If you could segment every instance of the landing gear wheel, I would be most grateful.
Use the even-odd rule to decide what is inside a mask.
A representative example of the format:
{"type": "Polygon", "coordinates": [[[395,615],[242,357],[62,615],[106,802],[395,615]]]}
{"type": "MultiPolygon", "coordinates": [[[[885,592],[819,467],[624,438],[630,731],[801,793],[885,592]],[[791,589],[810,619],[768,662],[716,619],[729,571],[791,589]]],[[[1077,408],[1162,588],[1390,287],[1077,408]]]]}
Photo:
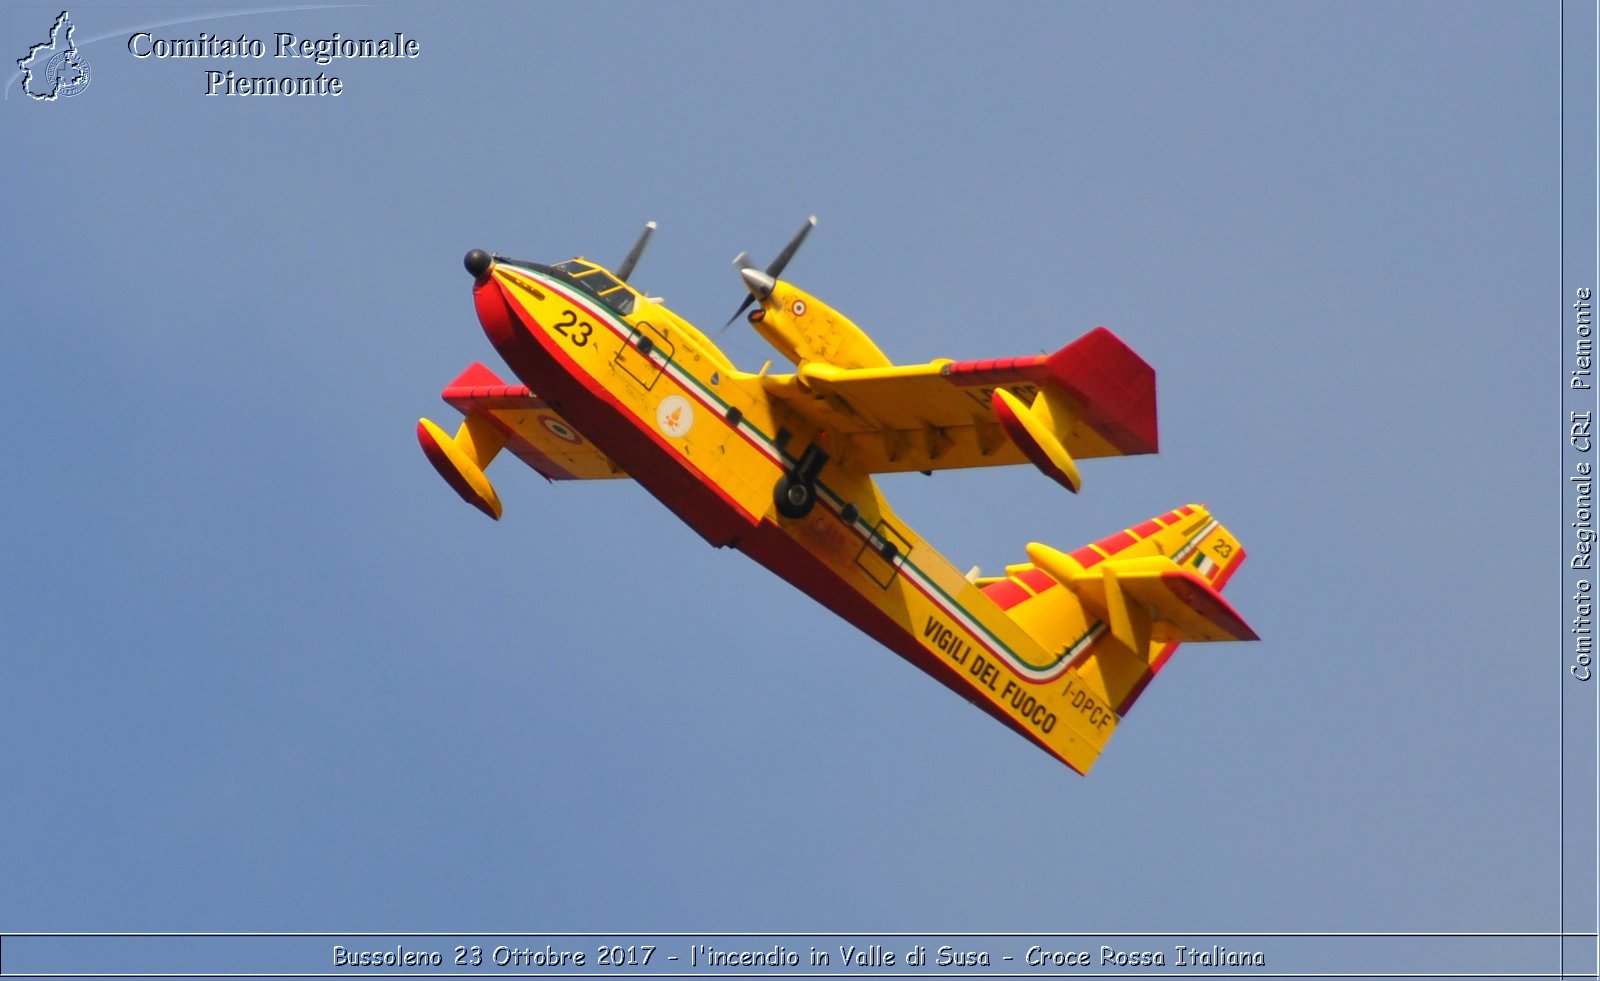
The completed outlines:
{"type": "Polygon", "coordinates": [[[792,469],[785,472],[775,486],[774,499],[777,511],[781,516],[795,520],[803,518],[811,512],[816,502],[816,481],[829,456],[814,441],[809,443],[792,469]]]}
{"type": "Polygon", "coordinates": [[[814,508],[816,501],[815,487],[812,482],[798,478],[794,475],[786,473],[776,484],[774,492],[775,507],[781,516],[796,520],[806,517],[814,508]]]}

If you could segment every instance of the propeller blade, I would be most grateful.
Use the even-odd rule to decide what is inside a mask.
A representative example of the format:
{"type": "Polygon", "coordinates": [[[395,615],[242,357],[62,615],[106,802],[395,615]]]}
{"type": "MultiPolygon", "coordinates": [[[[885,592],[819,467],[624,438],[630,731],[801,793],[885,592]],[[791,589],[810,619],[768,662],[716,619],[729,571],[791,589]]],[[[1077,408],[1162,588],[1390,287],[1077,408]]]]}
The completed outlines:
{"type": "Polygon", "coordinates": [[[655,221],[647,221],[643,231],[623,261],[616,271],[616,275],[619,280],[626,282],[636,265],[657,225],[655,221]]]}
{"type": "Polygon", "coordinates": [[[763,299],[771,294],[776,279],[795,255],[798,249],[818,221],[813,214],[778,255],[767,267],[764,273],[754,267],[747,253],[742,251],[733,259],[733,264],[739,271],[749,292],[734,314],[723,327],[723,332],[743,315],[748,308],[759,298],[763,299]]]}
{"type": "MultiPolygon", "coordinates": [[[[753,293],[746,296],[731,318],[724,325],[721,331],[725,332],[748,308],[753,302],[755,298],[753,293]]],[[[746,268],[751,268],[751,261],[747,252],[742,251],[733,258],[732,265],[742,274],[746,268]]]]}
{"type": "Polygon", "coordinates": [[[756,298],[753,293],[747,295],[735,312],[724,325],[722,329],[724,331],[740,318],[744,313],[754,302],[756,298]]]}
{"type": "Polygon", "coordinates": [[[817,220],[813,214],[806,222],[783,250],[766,269],[767,276],[778,278],[811,230],[815,227],[817,220]]]}

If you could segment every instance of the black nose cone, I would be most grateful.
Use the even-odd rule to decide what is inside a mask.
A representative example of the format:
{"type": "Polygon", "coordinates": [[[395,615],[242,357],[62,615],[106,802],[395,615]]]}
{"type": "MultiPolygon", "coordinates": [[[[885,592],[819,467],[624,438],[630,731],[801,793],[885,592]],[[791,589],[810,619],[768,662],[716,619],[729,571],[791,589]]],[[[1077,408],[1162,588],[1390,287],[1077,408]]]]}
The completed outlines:
{"type": "Polygon", "coordinates": [[[464,265],[468,272],[476,279],[480,279],[486,275],[491,265],[492,260],[488,253],[480,249],[474,249],[465,254],[464,265]]]}

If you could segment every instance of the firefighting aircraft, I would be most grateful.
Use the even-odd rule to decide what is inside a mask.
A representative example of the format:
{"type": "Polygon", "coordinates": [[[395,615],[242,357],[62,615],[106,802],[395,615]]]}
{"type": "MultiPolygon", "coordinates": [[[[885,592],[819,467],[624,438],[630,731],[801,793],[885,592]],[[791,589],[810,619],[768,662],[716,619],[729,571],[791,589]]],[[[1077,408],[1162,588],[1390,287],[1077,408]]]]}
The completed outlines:
{"type": "Polygon", "coordinates": [[[442,398],[466,417],[453,436],[423,418],[417,436],[434,467],[465,501],[498,520],[503,507],[484,470],[504,448],[549,480],[633,478],[714,546],[737,548],[1080,773],[1086,773],[1131,705],[1183,641],[1253,640],[1257,636],[1218,592],[1246,556],[1238,541],[1201,506],[1185,505],[1071,552],[1029,543],[1024,561],[993,578],[959,571],[892,512],[873,478],[876,474],[1030,463],[1073,493],[1081,486],[1077,460],[1157,451],[1154,371],[1109,330],[1097,327],[1054,353],[990,360],[896,365],[849,319],[779,276],[816,221],[812,217],[764,270],[742,254],[734,260],[749,294],[729,323],[755,303],[748,323],[795,367],[787,373],[741,371],[698,329],[628,282],[655,225],[652,221],[614,272],[582,257],[546,265],[471,250],[465,258],[478,317],[490,341],[523,384],[510,384],[475,362],[444,389],[442,398]]]}

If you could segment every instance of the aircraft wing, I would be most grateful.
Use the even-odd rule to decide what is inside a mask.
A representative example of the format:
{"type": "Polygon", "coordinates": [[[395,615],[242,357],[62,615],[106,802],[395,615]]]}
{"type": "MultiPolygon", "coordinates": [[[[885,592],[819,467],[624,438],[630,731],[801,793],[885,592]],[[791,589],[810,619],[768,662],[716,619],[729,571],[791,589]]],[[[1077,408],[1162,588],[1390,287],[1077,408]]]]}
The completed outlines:
{"type": "Polygon", "coordinates": [[[470,420],[476,415],[487,419],[505,438],[504,448],[549,480],[596,479],[619,478],[629,476],[545,402],[523,385],[508,385],[483,364],[475,362],[443,390],[442,398],[470,420]]]}
{"type": "Polygon", "coordinates": [[[842,465],[877,473],[994,466],[1029,462],[1030,456],[1009,438],[992,405],[995,389],[1004,389],[1025,406],[1047,391],[1055,408],[1051,426],[1069,455],[1086,458],[1154,453],[1158,445],[1154,370],[1110,331],[1100,326],[1052,354],[967,362],[939,360],[922,365],[845,369],[819,362],[807,362],[794,374],[764,378],[769,393],[830,436],[829,454],[842,465]]]}

